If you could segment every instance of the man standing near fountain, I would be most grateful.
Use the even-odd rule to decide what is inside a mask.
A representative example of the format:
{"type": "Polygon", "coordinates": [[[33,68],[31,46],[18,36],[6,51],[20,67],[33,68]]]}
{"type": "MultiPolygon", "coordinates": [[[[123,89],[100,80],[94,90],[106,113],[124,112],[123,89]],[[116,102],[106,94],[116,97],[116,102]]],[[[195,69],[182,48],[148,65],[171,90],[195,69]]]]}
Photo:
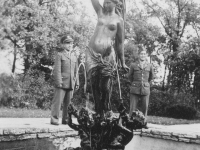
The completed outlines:
{"type": "Polygon", "coordinates": [[[141,110],[145,117],[145,123],[146,121],[147,113],[149,101],[150,91],[150,83],[154,77],[154,72],[152,64],[148,63],[147,58],[147,53],[145,48],[143,47],[140,48],[138,52],[139,60],[131,64],[130,70],[128,74],[128,77],[131,83],[130,92],[130,106],[129,117],[131,116],[133,111],[137,111],[135,110],[138,109],[138,101],[141,100],[141,105],[142,103],[141,110]]]}
{"type": "Polygon", "coordinates": [[[110,104],[110,100],[112,88],[112,81],[111,76],[112,78],[113,72],[117,69],[116,54],[119,61],[120,65],[121,63],[122,68],[128,71],[128,67],[125,65],[124,54],[124,25],[123,18],[118,14],[116,14],[116,7],[119,3],[119,0],[104,0],[103,7],[100,5],[99,0],[91,0],[93,6],[98,16],[98,20],[95,31],[89,43],[88,49],[86,51],[86,67],[92,90],[95,107],[95,111],[102,116],[105,113],[110,112],[111,108],[110,104]]]}
{"type": "Polygon", "coordinates": [[[62,124],[68,124],[68,107],[72,97],[72,90],[73,90],[76,83],[76,88],[78,88],[79,84],[79,78],[75,77],[78,67],[78,63],[76,53],[72,52],[73,46],[73,40],[69,35],[67,36],[63,36],[60,41],[60,47],[61,51],[57,52],[57,53],[54,66],[53,75],[55,82],[55,88],[54,95],[52,103],[51,112],[51,124],[55,125],[59,125],[59,114],[62,102],[63,102],[63,107],[62,124]],[[77,81],[75,84],[75,80],[77,81]]]}

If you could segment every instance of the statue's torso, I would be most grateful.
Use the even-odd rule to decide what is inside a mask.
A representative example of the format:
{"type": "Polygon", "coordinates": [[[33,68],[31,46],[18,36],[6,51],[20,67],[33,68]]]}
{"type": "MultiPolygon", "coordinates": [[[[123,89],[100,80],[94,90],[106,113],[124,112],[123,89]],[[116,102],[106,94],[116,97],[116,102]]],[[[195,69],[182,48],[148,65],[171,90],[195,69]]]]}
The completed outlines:
{"type": "Polygon", "coordinates": [[[99,16],[95,32],[90,41],[89,45],[95,52],[99,53],[103,56],[109,53],[108,51],[110,50],[113,45],[115,36],[116,36],[117,30],[117,26],[119,22],[119,17],[116,15],[108,16],[103,15],[99,16]]]}

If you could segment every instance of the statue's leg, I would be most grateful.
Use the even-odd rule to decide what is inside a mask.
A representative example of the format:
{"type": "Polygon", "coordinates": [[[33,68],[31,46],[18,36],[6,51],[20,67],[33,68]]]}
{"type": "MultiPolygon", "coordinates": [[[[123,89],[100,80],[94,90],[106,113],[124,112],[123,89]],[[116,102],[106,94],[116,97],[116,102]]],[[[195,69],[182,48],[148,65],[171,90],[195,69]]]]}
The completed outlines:
{"type": "Polygon", "coordinates": [[[100,83],[102,95],[101,99],[103,110],[108,111],[112,110],[111,109],[110,99],[112,91],[112,81],[111,77],[107,76],[106,77],[102,77],[101,80],[101,85],[100,83]]]}
{"type": "Polygon", "coordinates": [[[93,97],[95,106],[95,109],[96,113],[102,115],[103,113],[102,105],[100,100],[101,98],[100,99],[101,95],[100,86],[99,87],[100,83],[100,75],[97,71],[95,74],[94,73],[92,77],[91,75],[90,82],[92,90],[93,97]]]}

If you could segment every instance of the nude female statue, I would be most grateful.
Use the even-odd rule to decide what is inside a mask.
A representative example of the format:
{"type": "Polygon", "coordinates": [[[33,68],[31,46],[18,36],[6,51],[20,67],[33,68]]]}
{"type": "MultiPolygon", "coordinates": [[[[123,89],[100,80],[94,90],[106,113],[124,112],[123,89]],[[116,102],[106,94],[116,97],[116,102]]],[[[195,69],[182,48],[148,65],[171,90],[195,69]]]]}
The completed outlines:
{"type": "Polygon", "coordinates": [[[86,68],[90,82],[94,100],[95,106],[95,110],[98,114],[102,115],[107,112],[110,112],[111,108],[110,104],[110,100],[112,88],[112,77],[113,73],[117,68],[117,59],[126,72],[129,68],[126,66],[124,56],[124,25],[123,18],[117,14],[115,9],[117,5],[120,1],[118,0],[104,0],[103,7],[100,4],[98,0],[91,0],[93,6],[98,16],[98,20],[95,31],[89,43],[88,49],[86,51],[86,68]]]}

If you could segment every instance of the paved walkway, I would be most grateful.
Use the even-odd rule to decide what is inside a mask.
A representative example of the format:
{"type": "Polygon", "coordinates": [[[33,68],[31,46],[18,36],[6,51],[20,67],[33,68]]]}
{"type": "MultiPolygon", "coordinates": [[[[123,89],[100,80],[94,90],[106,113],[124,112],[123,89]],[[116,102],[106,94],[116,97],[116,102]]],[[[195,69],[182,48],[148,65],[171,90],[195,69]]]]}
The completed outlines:
{"type": "MultiPolygon", "coordinates": [[[[70,128],[66,125],[64,125],[60,124],[59,126],[55,126],[50,124],[50,118],[0,118],[0,129],[3,130],[1,129],[13,128],[17,129],[32,128],[52,128],[56,129],[57,128],[61,129],[62,127],[63,129],[70,128]]],[[[177,132],[185,134],[188,133],[195,133],[200,134],[200,124],[193,124],[175,125],[164,125],[148,124],[149,129],[162,130],[164,130],[170,132],[177,132]]]]}
{"type": "Polygon", "coordinates": [[[184,134],[192,134],[190,133],[194,134],[196,133],[196,134],[200,135],[200,124],[190,124],[174,125],[163,125],[149,124],[148,127],[153,129],[164,130],[168,131],[169,132],[178,132],[184,134]]]}
{"type": "Polygon", "coordinates": [[[8,129],[12,128],[13,129],[24,129],[33,128],[37,128],[42,129],[40,128],[46,129],[44,128],[53,129],[62,129],[66,130],[71,129],[69,126],[60,124],[59,126],[51,125],[50,122],[50,118],[0,118],[0,130],[8,129]]]}

